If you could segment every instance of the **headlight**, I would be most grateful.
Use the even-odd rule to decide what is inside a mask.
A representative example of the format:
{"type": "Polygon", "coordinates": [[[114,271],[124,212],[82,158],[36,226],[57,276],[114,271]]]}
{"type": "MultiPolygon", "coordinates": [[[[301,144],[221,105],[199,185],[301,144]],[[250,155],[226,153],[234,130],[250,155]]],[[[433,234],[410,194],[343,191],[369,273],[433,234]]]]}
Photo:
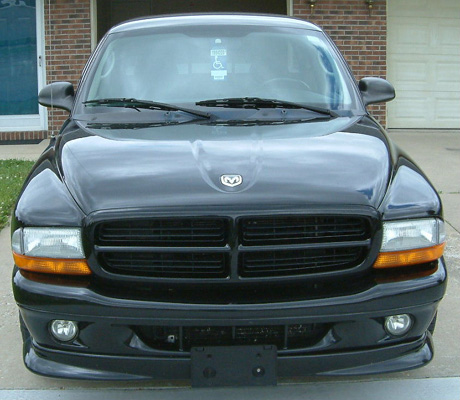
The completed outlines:
{"type": "Polygon", "coordinates": [[[59,274],[82,275],[87,275],[91,273],[86,261],[84,254],[81,237],[81,230],[77,228],[34,228],[22,228],[15,231],[12,236],[12,247],[14,259],[17,266],[22,269],[37,272],[59,274]]]}
{"type": "Polygon", "coordinates": [[[84,258],[84,254],[82,246],[80,229],[76,228],[25,228],[14,231],[12,241],[12,246],[14,251],[28,256],[39,257],[45,257],[69,259],[72,258],[84,258]]]}
{"type": "Polygon", "coordinates": [[[445,235],[444,224],[442,220],[431,218],[433,219],[421,219],[401,221],[394,221],[384,222],[383,229],[383,237],[382,244],[379,256],[373,268],[381,268],[405,266],[425,263],[433,261],[442,256],[445,244],[445,235]]]}
{"type": "Polygon", "coordinates": [[[392,222],[385,222],[383,228],[383,240],[381,250],[385,252],[414,249],[434,246],[445,242],[445,237],[444,222],[438,219],[421,219],[419,220],[412,220],[392,222]]]}

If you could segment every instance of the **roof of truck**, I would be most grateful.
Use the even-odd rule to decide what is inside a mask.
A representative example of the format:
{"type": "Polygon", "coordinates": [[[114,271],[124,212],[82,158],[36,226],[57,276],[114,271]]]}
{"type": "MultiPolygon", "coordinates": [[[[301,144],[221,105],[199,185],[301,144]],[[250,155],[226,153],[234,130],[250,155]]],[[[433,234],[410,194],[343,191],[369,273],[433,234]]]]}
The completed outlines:
{"type": "Polygon", "coordinates": [[[280,15],[258,14],[218,13],[210,14],[188,14],[168,15],[149,17],[145,17],[127,21],[117,25],[110,30],[109,33],[115,33],[143,29],[162,27],[193,26],[206,25],[210,26],[215,25],[242,25],[267,26],[291,28],[300,28],[320,31],[321,29],[315,25],[300,19],[280,15]]]}

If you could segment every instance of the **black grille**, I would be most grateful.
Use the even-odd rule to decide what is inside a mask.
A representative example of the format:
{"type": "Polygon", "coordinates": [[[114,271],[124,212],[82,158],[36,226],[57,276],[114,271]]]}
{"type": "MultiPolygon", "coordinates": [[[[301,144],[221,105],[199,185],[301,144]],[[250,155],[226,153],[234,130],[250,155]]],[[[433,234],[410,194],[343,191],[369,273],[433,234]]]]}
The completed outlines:
{"type": "Polygon", "coordinates": [[[274,245],[308,243],[313,243],[336,242],[367,239],[369,236],[369,225],[365,219],[356,217],[304,216],[274,216],[272,217],[258,217],[242,218],[240,224],[240,231],[242,239],[242,244],[247,246],[256,245],[274,245]]]}
{"type": "Polygon", "coordinates": [[[121,252],[104,252],[100,257],[101,262],[109,272],[118,274],[138,276],[165,278],[223,278],[229,275],[227,257],[223,254],[189,253],[179,253],[121,252]]]}
{"type": "Polygon", "coordinates": [[[301,275],[320,272],[336,271],[348,269],[360,264],[364,260],[366,252],[360,247],[346,247],[344,248],[333,248],[317,249],[282,251],[263,251],[246,253],[240,254],[239,274],[244,277],[263,277],[274,276],[301,275]]]}
{"type": "Polygon", "coordinates": [[[221,218],[217,219],[177,218],[165,219],[133,220],[126,221],[105,222],[98,225],[96,236],[96,244],[107,246],[133,245],[140,246],[165,246],[172,247],[195,246],[223,246],[226,242],[228,221],[221,218]]]}
{"type": "Polygon", "coordinates": [[[241,278],[253,279],[273,277],[302,276],[319,273],[347,271],[362,264],[371,248],[371,218],[356,216],[343,216],[275,215],[271,216],[215,217],[154,218],[99,222],[94,226],[95,240],[95,253],[102,269],[109,273],[124,276],[175,279],[195,279],[199,280],[214,279],[236,281],[241,278]]]}
{"type": "Polygon", "coordinates": [[[140,326],[134,328],[142,340],[151,347],[159,350],[180,351],[190,351],[191,347],[212,346],[255,345],[275,345],[280,349],[291,349],[307,347],[312,345],[322,338],[329,328],[327,324],[296,324],[294,325],[237,326],[194,326],[190,327],[154,326],[140,326]]]}

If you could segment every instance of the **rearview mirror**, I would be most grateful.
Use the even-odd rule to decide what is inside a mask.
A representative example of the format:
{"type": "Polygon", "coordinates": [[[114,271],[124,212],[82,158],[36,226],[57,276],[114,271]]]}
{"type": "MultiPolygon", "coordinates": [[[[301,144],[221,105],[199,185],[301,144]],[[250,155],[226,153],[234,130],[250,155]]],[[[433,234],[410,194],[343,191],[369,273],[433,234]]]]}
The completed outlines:
{"type": "Polygon", "coordinates": [[[72,84],[68,82],[56,82],[46,86],[41,90],[39,94],[38,101],[42,106],[59,108],[66,110],[70,112],[72,108],[74,101],[74,88],[72,84]]]}
{"type": "Polygon", "coordinates": [[[381,78],[371,77],[365,77],[359,81],[359,89],[361,92],[363,100],[365,106],[372,104],[390,101],[395,98],[395,91],[393,86],[386,80],[381,78]]]}

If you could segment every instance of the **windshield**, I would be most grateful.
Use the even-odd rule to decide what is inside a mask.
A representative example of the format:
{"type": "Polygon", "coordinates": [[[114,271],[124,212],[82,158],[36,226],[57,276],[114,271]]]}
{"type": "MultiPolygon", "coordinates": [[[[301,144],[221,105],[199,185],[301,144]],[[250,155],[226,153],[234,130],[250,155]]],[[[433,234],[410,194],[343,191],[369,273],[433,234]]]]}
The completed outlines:
{"type": "Polygon", "coordinates": [[[275,99],[304,104],[331,110],[356,110],[357,104],[354,92],[350,84],[351,78],[323,33],[311,30],[271,28],[251,26],[199,26],[149,30],[120,33],[110,35],[88,76],[81,102],[102,99],[139,99],[171,104],[194,104],[206,100],[228,98],[249,98],[275,99]]]}

